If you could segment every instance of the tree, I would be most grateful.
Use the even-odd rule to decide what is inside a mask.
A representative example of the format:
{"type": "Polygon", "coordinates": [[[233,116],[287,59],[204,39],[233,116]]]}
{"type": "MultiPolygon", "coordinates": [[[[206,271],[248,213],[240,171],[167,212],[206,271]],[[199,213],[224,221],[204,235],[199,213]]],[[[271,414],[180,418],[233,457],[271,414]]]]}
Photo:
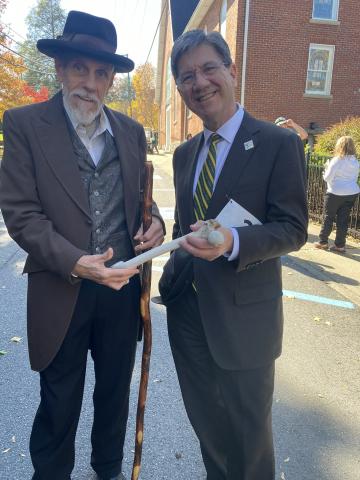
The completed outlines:
{"type": "Polygon", "coordinates": [[[7,0],[0,0],[0,41],[2,44],[5,38],[5,37],[3,33],[4,28],[1,17],[2,17],[2,15],[5,10],[7,4],[7,0]]]}
{"type": "Polygon", "coordinates": [[[130,80],[127,76],[125,77],[115,77],[113,85],[109,91],[105,99],[105,102],[109,107],[128,115],[130,114],[130,103],[134,96],[134,92],[130,80]]]}
{"type": "Polygon", "coordinates": [[[27,32],[27,38],[20,50],[20,54],[23,55],[25,63],[28,69],[24,76],[28,84],[39,90],[42,86],[46,86],[51,94],[54,94],[60,87],[56,77],[53,59],[42,54],[37,50],[36,43],[39,38],[50,38],[54,39],[62,33],[66,18],[66,14],[65,10],[61,8],[60,0],[38,0],[36,5],[30,11],[26,18],[27,32]]]}
{"type": "Polygon", "coordinates": [[[147,127],[149,127],[153,130],[157,130],[158,126],[158,108],[155,102],[155,72],[154,68],[149,62],[138,67],[135,72],[132,79],[132,85],[134,90],[135,96],[131,103],[132,115],[138,122],[147,127]]]}
{"type": "Polygon", "coordinates": [[[335,145],[338,138],[345,135],[350,136],[353,138],[359,156],[360,153],[360,117],[350,117],[332,126],[323,133],[316,137],[316,143],[314,148],[314,152],[318,155],[326,155],[330,156],[333,155],[335,145]]]}
{"type": "Polygon", "coordinates": [[[32,99],[27,96],[24,90],[24,83],[22,78],[25,68],[21,58],[17,57],[9,50],[10,46],[6,36],[5,37],[3,26],[1,22],[1,16],[6,6],[6,0],[0,0],[0,82],[0,120],[2,119],[4,111],[13,107],[23,105],[28,103],[32,103],[32,99]]]}
{"type": "Polygon", "coordinates": [[[35,103],[36,103],[48,100],[49,96],[49,93],[47,87],[43,86],[37,91],[32,87],[24,82],[23,89],[23,91],[26,97],[31,98],[34,104],[35,103]]]}

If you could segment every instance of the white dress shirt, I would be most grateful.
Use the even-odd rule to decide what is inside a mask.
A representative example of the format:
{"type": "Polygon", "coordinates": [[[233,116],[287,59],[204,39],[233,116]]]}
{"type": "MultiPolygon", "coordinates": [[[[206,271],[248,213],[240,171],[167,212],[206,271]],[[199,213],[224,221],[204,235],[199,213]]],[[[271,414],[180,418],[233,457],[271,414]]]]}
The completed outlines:
{"type": "Polygon", "coordinates": [[[64,100],[64,107],[74,128],[80,139],[88,151],[96,167],[100,160],[105,146],[105,138],[104,133],[107,129],[111,135],[114,136],[111,127],[110,123],[103,109],[101,109],[98,124],[96,129],[94,133],[89,137],[87,128],[76,120],[72,114],[71,111],[64,100]]]}
{"type": "MultiPolygon", "coordinates": [[[[213,191],[218,180],[235,137],[241,125],[244,115],[244,108],[239,104],[237,104],[237,110],[234,115],[215,132],[213,132],[205,128],[203,133],[204,137],[204,142],[199,154],[194,178],[193,191],[193,196],[195,193],[196,187],[200,174],[208,153],[210,145],[210,138],[213,133],[217,133],[221,136],[223,140],[216,144],[216,161],[213,191]]],[[[231,228],[233,236],[233,249],[228,259],[230,261],[238,257],[239,253],[239,237],[235,228],[231,228]]]]}
{"type": "Polygon", "coordinates": [[[341,196],[357,194],[360,190],[357,180],[359,175],[359,162],[353,154],[352,156],[336,157],[332,158],[330,162],[326,166],[323,176],[324,179],[327,183],[327,192],[332,194],[341,196]]]}

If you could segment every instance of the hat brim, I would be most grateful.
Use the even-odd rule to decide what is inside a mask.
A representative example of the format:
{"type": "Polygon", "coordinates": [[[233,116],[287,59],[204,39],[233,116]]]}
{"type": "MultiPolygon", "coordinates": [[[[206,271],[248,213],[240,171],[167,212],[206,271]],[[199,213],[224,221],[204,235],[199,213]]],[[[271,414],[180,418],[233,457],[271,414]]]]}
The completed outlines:
{"type": "Polygon", "coordinates": [[[75,53],[114,65],[115,71],[118,73],[130,73],[134,68],[134,62],[127,57],[113,53],[103,51],[88,47],[89,46],[78,44],[72,44],[66,41],[54,39],[42,39],[37,41],[37,47],[40,52],[48,56],[53,58],[65,53],[75,53]]]}

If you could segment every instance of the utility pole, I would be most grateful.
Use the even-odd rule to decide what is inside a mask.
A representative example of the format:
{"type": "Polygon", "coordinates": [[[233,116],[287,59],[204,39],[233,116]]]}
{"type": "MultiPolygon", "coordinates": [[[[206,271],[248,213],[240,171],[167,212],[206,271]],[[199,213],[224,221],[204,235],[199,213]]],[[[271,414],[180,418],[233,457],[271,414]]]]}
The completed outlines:
{"type": "MultiPolygon", "coordinates": [[[[127,76],[127,90],[128,90],[127,94],[129,105],[129,109],[131,119],[132,117],[132,100],[131,85],[130,74],[128,71],[127,76]]],[[[128,54],[124,54],[125,57],[128,57],[128,54]]]]}

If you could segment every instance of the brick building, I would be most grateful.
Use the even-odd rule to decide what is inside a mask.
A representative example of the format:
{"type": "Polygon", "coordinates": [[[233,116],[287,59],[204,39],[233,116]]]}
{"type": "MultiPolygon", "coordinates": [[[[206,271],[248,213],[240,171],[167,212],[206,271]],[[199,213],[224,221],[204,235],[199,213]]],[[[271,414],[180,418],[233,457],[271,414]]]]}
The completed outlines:
{"type": "Polygon", "coordinates": [[[182,142],[188,133],[196,133],[202,129],[200,119],[187,110],[176,90],[176,86],[171,76],[170,55],[173,42],[184,31],[199,28],[209,31],[220,31],[229,45],[233,59],[237,66],[237,78],[236,99],[252,114],[259,118],[271,121],[280,116],[292,118],[309,131],[323,129],[349,116],[360,115],[360,0],[304,0],[300,2],[283,0],[162,0],[162,15],[160,27],[156,93],[156,99],[160,109],[159,144],[169,149],[182,142]]]}

